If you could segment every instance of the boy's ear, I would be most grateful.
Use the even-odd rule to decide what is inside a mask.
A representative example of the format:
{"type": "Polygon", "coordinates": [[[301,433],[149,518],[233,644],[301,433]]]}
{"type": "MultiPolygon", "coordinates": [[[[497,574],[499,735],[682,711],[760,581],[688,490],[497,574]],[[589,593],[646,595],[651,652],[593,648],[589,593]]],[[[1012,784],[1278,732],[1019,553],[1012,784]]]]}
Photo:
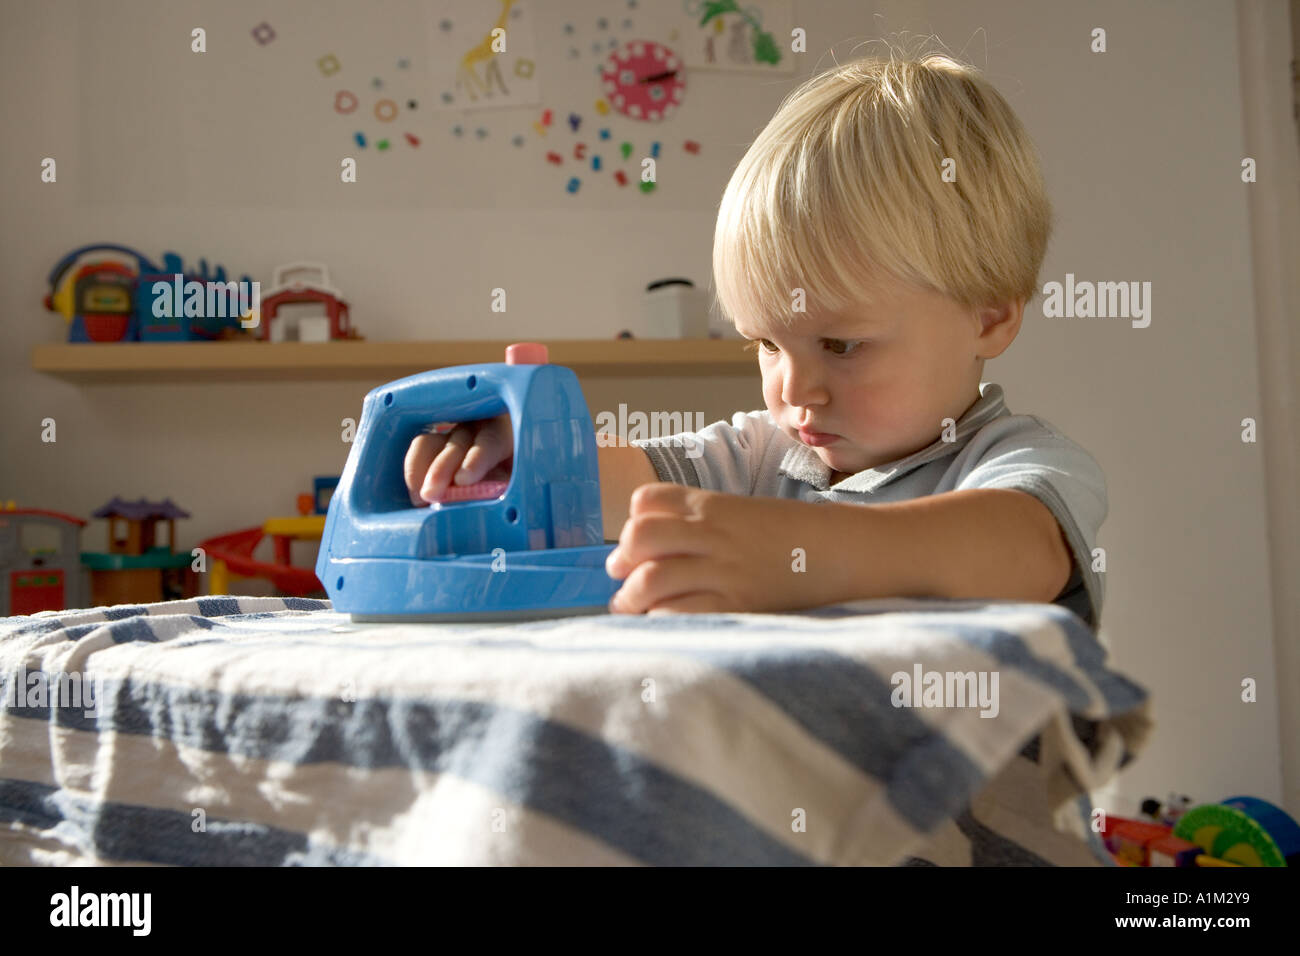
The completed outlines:
{"type": "Polygon", "coordinates": [[[977,353],[981,358],[990,359],[1000,355],[1014,340],[1020,330],[1025,302],[1021,299],[978,309],[976,314],[979,322],[977,353]]]}

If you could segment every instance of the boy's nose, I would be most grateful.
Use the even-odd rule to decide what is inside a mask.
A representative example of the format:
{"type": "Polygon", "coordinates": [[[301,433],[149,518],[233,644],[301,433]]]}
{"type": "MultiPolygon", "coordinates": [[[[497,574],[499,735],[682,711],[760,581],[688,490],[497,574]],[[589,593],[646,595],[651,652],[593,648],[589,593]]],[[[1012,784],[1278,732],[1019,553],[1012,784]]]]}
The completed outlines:
{"type": "Polygon", "coordinates": [[[792,407],[802,407],[812,405],[824,404],[827,397],[823,388],[813,375],[806,370],[796,370],[787,366],[782,385],[782,399],[785,404],[792,407]]]}

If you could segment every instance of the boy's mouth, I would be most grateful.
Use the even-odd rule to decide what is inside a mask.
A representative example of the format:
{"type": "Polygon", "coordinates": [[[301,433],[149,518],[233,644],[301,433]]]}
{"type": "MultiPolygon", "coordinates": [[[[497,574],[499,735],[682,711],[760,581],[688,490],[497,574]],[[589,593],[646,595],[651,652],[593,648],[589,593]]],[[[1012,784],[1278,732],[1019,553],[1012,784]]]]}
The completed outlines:
{"type": "Polygon", "coordinates": [[[818,432],[800,428],[798,432],[800,440],[806,444],[815,447],[821,447],[831,444],[840,439],[840,436],[834,434],[818,432]]]}

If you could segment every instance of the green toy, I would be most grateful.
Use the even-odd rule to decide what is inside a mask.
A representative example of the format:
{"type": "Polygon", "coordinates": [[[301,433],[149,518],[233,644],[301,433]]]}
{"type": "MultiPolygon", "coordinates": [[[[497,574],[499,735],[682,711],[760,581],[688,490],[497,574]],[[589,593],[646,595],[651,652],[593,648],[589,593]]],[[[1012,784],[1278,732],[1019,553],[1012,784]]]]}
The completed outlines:
{"type": "Polygon", "coordinates": [[[1300,828],[1285,812],[1265,801],[1249,797],[1234,797],[1220,803],[1197,806],[1182,815],[1174,829],[1174,835],[1199,845],[1208,855],[1244,866],[1259,867],[1284,867],[1295,861],[1300,850],[1300,828]]]}

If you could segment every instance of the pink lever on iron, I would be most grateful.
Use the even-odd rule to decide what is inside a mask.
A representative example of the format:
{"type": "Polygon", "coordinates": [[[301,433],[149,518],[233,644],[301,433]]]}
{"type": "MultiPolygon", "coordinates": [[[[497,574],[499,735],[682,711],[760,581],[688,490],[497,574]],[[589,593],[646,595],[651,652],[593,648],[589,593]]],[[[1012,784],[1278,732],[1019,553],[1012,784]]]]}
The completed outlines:
{"type": "Polygon", "coordinates": [[[492,499],[502,496],[510,484],[506,481],[493,480],[476,482],[469,485],[461,486],[451,485],[443,493],[439,500],[435,504],[463,501],[492,499]]]}

